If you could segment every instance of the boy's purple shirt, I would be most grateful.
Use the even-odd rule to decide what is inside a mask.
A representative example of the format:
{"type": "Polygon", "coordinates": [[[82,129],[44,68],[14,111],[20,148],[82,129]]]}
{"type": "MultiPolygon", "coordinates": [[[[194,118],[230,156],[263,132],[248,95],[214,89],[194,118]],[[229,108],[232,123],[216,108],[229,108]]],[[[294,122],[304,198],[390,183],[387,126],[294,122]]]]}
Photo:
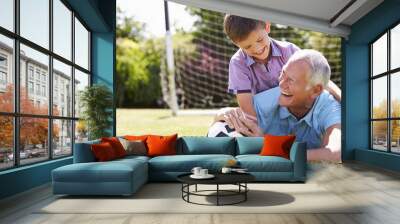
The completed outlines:
{"type": "Polygon", "coordinates": [[[253,95],[258,93],[278,86],[279,82],[278,80],[283,66],[288,60],[293,53],[299,49],[297,46],[289,42],[278,41],[270,38],[271,48],[271,54],[267,64],[263,64],[256,62],[253,58],[249,56],[240,48],[231,58],[229,66],[229,81],[228,92],[233,94],[244,93],[252,93],[253,95]]]}

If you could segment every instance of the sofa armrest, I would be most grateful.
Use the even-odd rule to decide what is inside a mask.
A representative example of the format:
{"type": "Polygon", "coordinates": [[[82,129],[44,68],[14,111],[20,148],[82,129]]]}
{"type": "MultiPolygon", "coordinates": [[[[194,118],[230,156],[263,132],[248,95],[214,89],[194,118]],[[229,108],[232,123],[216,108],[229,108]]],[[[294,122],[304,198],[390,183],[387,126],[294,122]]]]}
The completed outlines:
{"type": "Polygon", "coordinates": [[[95,162],[96,160],[91,150],[91,145],[100,142],[92,141],[91,142],[77,143],[74,144],[73,163],[78,163],[95,162]]]}
{"type": "Polygon", "coordinates": [[[293,163],[294,168],[293,173],[293,177],[295,181],[305,181],[306,179],[307,158],[306,148],[306,144],[303,142],[294,142],[291,148],[290,153],[290,159],[293,163]]]}

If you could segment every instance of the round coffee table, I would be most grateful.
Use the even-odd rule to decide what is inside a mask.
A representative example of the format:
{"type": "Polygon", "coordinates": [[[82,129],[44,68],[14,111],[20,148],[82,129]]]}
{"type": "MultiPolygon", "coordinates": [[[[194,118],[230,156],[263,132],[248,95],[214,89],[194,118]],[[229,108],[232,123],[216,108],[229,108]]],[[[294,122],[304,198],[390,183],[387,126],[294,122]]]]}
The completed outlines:
{"type": "Polygon", "coordinates": [[[217,206],[238,204],[247,200],[247,193],[249,190],[246,184],[255,180],[255,178],[253,175],[246,173],[231,173],[225,174],[219,173],[213,174],[215,177],[211,179],[194,179],[190,177],[191,173],[188,174],[183,174],[178,176],[176,179],[182,183],[182,189],[181,187],[182,195],[182,199],[187,202],[190,203],[202,205],[217,205],[217,206]],[[190,200],[190,196],[216,197],[216,204],[207,204],[197,203],[190,200]],[[232,196],[241,196],[239,200],[229,203],[220,203],[221,197],[229,197],[232,196]],[[198,190],[196,185],[216,185],[216,190],[198,190]],[[220,185],[234,185],[238,186],[238,190],[228,190],[220,189],[220,185]],[[194,191],[190,191],[190,186],[194,186],[192,185],[196,186],[194,191]],[[215,192],[215,194],[206,194],[204,193],[215,192]]]}

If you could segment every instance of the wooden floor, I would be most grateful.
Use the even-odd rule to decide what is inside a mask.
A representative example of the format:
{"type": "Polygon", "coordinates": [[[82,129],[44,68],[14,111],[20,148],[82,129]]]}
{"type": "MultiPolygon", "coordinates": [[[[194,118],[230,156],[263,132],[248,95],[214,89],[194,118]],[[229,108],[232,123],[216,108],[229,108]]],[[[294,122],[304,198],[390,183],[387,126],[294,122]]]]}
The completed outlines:
{"type": "Polygon", "coordinates": [[[140,224],[184,224],[188,223],[199,224],[218,224],[222,223],[235,224],[241,223],[245,224],[260,223],[302,223],[306,224],[319,223],[359,223],[400,224],[400,174],[391,172],[357,163],[347,163],[338,165],[328,164],[312,164],[308,173],[308,182],[316,183],[333,192],[348,202],[362,202],[367,205],[362,209],[361,213],[351,214],[240,214],[120,214],[39,214],[32,212],[54,199],[49,185],[40,187],[31,191],[7,199],[0,202],[0,223],[26,223],[30,224],[71,223],[84,223],[127,224],[131,223],[140,224]]]}

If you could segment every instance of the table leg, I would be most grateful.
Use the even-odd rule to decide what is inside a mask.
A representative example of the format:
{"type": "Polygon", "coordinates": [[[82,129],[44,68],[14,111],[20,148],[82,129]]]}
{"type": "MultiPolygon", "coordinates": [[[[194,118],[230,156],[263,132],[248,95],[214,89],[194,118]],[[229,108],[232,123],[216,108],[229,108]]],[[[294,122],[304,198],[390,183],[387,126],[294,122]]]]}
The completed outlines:
{"type": "Polygon", "coordinates": [[[219,206],[219,184],[217,184],[217,206],[219,206]]]}
{"type": "Polygon", "coordinates": [[[197,183],[195,186],[195,192],[199,191],[197,189],[197,183]]]}
{"type": "Polygon", "coordinates": [[[247,181],[245,184],[245,201],[247,201],[247,191],[248,193],[247,185],[247,181]]]}

